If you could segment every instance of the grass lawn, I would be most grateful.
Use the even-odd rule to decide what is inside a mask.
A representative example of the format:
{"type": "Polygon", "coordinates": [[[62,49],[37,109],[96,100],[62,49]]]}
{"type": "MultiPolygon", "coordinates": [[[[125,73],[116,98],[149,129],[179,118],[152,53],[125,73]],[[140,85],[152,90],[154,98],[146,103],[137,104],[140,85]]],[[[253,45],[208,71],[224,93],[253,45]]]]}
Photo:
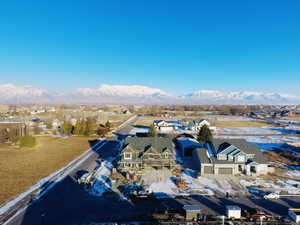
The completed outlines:
{"type": "Polygon", "coordinates": [[[218,127],[230,128],[231,127],[267,127],[272,125],[262,122],[242,120],[238,121],[240,120],[219,121],[215,120],[217,121],[212,121],[212,125],[218,127]]]}
{"type": "Polygon", "coordinates": [[[37,145],[33,148],[24,148],[20,149],[9,146],[0,146],[0,204],[1,204],[16,196],[37,182],[38,180],[63,167],[84,152],[89,148],[89,144],[88,140],[95,139],[90,137],[73,137],[67,138],[45,137],[37,137],[37,145]]]}

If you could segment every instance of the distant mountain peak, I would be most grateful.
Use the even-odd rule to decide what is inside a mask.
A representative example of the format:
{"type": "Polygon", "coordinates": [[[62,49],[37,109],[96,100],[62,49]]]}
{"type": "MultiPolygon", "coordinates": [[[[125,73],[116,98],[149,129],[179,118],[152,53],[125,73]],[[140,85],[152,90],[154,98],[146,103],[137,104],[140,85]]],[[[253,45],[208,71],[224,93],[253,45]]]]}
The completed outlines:
{"type": "Polygon", "coordinates": [[[201,90],[181,96],[177,96],[160,89],[139,85],[114,85],[104,84],[96,88],[79,88],[67,93],[59,93],[51,92],[45,89],[30,87],[32,86],[19,86],[9,83],[0,85],[0,103],[58,103],[81,104],[89,103],[92,104],[172,104],[295,104],[299,103],[299,98],[291,95],[275,93],[266,93],[249,91],[229,92],[223,92],[216,90],[201,90]]]}
{"type": "Polygon", "coordinates": [[[249,91],[229,92],[222,92],[214,90],[201,90],[182,96],[188,101],[198,103],[205,103],[228,104],[282,104],[289,103],[292,101],[296,100],[296,97],[291,95],[274,93],[266,93],[249,91]]]}

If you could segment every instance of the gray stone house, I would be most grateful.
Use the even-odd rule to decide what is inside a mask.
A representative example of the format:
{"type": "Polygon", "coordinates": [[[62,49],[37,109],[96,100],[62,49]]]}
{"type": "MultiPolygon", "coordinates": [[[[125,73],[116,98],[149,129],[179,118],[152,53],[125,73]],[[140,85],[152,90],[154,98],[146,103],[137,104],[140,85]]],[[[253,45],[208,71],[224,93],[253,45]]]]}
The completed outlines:
{"type": "Polygon", "coordinates": [[[229,139],[231,140],[214,139],[212,142],[208,143],[207,142],[203,148],[198,148],[193,151],[193,156],[195,164],[197,164],[197,169],[200,175],[238,175],[242,174],[246,175],[253,176],[263,175],[273,171],[273,169],[263,154],[256,145],[249,144],[243,139],[229,139]]]}
{"type": "Polygon", "coordinates": [[[123,172],[126,172],[132,174],[137,174],[139,175],[143,173],[143,169],[149,168],[150,167],[158,169],[164,167],[172,169],[176,165],[175,162],[174,146],[172,141],[170,138],[162,137],[127,137],[124,147],[120,155],[120,159],[118,165],[118,169],[123,172]]]}

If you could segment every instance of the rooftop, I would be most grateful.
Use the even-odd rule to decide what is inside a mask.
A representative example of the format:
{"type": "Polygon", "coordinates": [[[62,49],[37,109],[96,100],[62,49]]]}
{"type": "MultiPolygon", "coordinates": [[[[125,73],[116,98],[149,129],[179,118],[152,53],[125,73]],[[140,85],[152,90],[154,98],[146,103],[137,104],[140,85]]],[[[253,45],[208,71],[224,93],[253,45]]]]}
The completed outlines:
{"type": "Polygon", "coordinates": [[[184,205],[183,208],[184,210],[189,211],[199,211],[202,209],[197,205],[184,205]]]}
{"type": "Polygon", "coordinates": [[[170,138],[162,137],[127,137],[126,140],[125,145],[128,145],[132,147],[130,148],[140,151],[144,151],[146,147],[150,147],[151,146],[157,150],[157,151],[162,152],[167,148],[171,150],[173,149],[173,146],[172,141],[170,138]]]}
{"type": "Polygon", "coordinates": [[[239,206],[235,205],[227,205],[226,208],[228,210],[241,210],[241,208],[239,206]]]}
{"type": "MultiPolygon", "coordinates": [[[[246,140],[242,139],[232,139],[228,140],[222,139],[214,139],[212,142],[213,147],[215,148],[215,152],[218,152],[226,148],[231,145],[233,145],[241,150],[247,154],[254,154],[253,162],[260,163],[267,163],[267,159],[266,158],[257,146],[246,142],[246,140]]],[[[235,162],[224,160],[219,160],[214,156],[209,156],[206,149],[204,148],[198,148],[197,151],[198,158],[200,159],[202,163],[212,163],[212,162],[216,164],[231,164],[235,163],[235,162]]]]}

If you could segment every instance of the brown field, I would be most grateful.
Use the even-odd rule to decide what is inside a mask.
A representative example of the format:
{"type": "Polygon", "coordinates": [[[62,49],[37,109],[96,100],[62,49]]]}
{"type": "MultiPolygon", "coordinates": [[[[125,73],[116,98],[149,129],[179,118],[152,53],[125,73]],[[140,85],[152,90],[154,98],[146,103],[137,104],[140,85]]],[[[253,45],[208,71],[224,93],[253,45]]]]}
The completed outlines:
{"type": "Polygon", "coordinates": [[[294,120],[300,122],[300,116],[298,115],[294,116],[292,116],[285,118],[288,120],[294,120]]]}
{"type": "Polygon", "coordinates": [[[10,146],[0,146],[0,205],[10,199],[14,197],[36,183],[40,179],[61,168],[84,152],[89,148],[89,140],[94,138],[82,137],[59,138],[49,137],[37,137],[37,146],[33,148],[14,148],[10,146]]]}
{"type": "Polygon", "coordinates": [[[238,121],[239,120],[225,121],[219,121],[215,120],[211,122],[212,126],[228,128],[233,127],[265,127],[270,126],[272,125],[263,122],[251,121],[244,120],[238,121]]]}

